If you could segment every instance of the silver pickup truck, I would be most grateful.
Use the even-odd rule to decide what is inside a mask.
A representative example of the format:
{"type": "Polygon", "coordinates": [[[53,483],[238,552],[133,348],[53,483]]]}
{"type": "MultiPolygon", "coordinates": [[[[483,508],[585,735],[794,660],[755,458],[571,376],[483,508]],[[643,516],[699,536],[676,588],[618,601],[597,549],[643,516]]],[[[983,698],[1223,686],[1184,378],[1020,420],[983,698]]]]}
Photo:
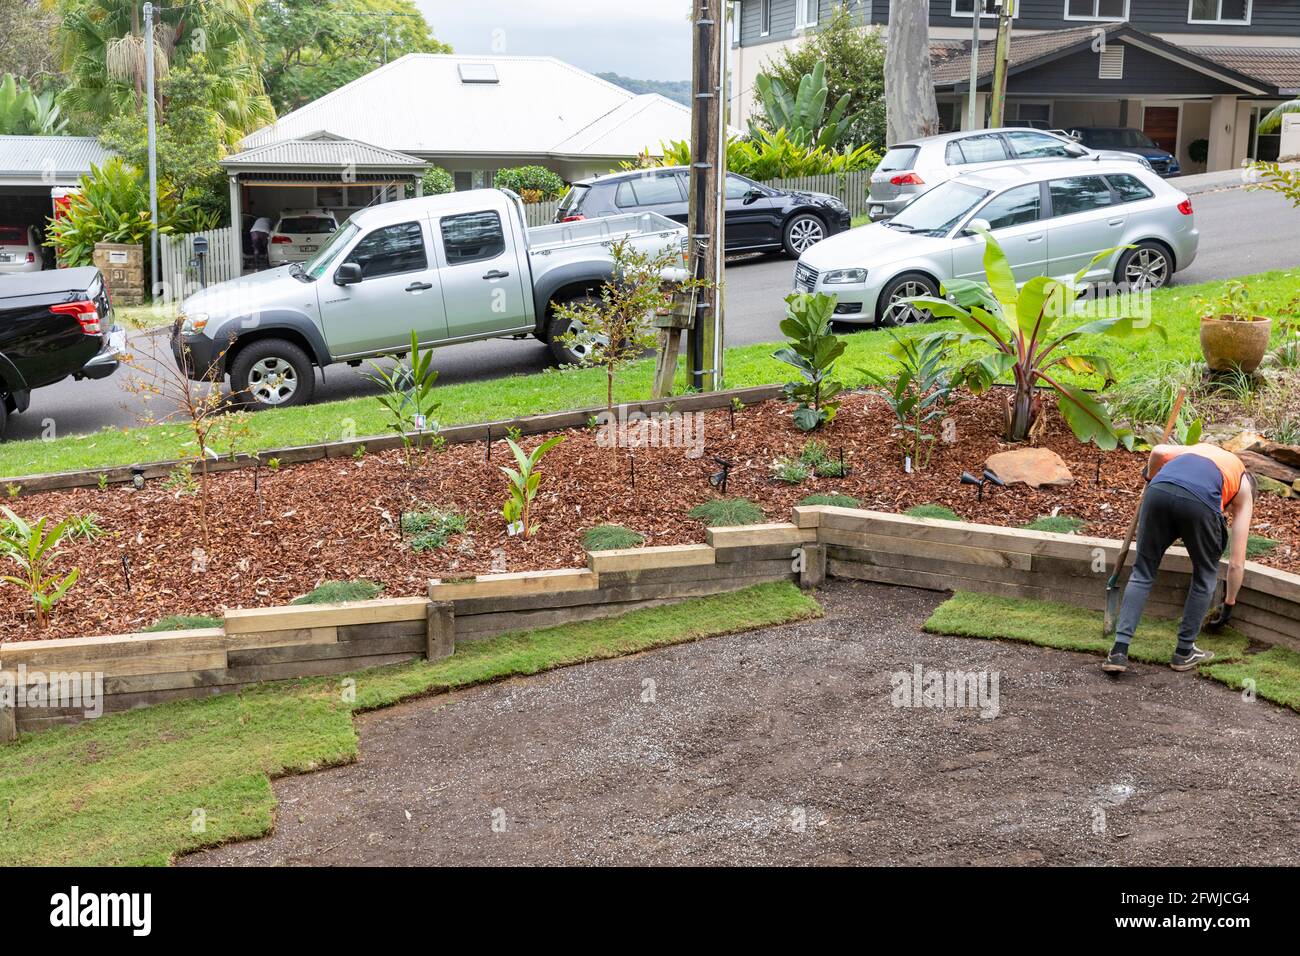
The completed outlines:
{"type": "Polygon", "coordinates": [[[355,213],[310,259],[212,286],[184,300],[170,340],[178,366],[194,379],[217,380],[229,375],[232,389],[254,407],[284,407],[309,402],[315,387],[315,368],[408,352],[413,329],[424,347],[494,338],[536,338],[549,344],[558,363],[576,363],[578,358],[561,337],[569,328],[554,315],[554,304],[593,296],[612,275],[612,244],[622,238],[642,252],[685,251],[685,228],[657,213],[643,213],[528,228],[520,198],[504,190],[476,190],[381,204],[355,213]]]}

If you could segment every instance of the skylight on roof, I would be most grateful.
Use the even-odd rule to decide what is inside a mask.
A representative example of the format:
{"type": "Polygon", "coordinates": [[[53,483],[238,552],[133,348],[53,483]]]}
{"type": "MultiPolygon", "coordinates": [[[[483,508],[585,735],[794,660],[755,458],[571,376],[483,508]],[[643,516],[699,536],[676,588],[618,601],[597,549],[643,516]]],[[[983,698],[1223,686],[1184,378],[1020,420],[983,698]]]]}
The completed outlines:
{"type": "Polygon", "coordinates": [[[461,82],[465,84],[495,84],[499,82],[495,65],[490,63],[463,63],[458,66],[461,82]]]}

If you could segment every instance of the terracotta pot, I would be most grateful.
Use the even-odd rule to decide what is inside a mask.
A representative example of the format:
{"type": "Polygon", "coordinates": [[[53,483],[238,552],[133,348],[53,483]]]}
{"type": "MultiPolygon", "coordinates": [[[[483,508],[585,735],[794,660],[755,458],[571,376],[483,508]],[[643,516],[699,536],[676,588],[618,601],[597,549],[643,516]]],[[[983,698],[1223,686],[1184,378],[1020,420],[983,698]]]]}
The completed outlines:
{"type": "Polygon", "coordinates": [[[1267,351],[1272,327],[1271,319],[1257,316],[1242,320],[1223,316],[1215,318],[1202,318],[1200,328],[1200,342],[1207,365],[1213,371],[1225,371],[1237,369],[1249,374],[1254,372],[1261,363],[1267,351]]]}

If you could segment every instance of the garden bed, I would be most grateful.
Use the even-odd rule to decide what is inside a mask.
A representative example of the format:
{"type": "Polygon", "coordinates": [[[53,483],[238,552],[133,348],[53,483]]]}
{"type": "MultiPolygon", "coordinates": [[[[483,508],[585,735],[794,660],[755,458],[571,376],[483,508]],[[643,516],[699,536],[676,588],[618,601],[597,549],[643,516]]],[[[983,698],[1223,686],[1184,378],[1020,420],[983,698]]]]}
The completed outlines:
{"type": "MultiPolygon", "coordinates": [[[[1036,491],[1020,486],[989,490],[980,503],[974,489],[957,483],[962,469],[979,473],[987,456],[1009,447],[999,439],[1002,394],[954,401],[955,441],[938,443],[926,472],[906,475],[885,404],[869,395],[849,395],[835,421],[815,434],[836,462],[842,449],[849,472],[845,477],[811,477],[796,486],[773,480],[770,465],[779,457],[797,457],[810,439],[790,422],[790,405],[774,401],[736,411],[706,412],[703,457],[687,458],[682,448],[600,448],[593,429],[571,429],[542,463],[543,477],[534,516],[541,529],[535,538],[507,537],[500,509],[508,486],[498,467],[514,463],[505,442],[455,444],[417,458],[409,468],[401,450],[215,475],[209,481],[208,544],[198,520],[200,498],[151,480],[141,492],[119,487],[45,493],[21,499],[15,509],[26,518],[95,515],[99,536],[64,543],[58,568],[80,567],[82,576],[43,631],[37,629],[19,590],[11,585],[0,588],[0,633],[6,641],[132,632],[174,614],[219,614],[223,608],[283,605],[326,580],[366,579],[383,585],[387,596],[423,595],[428,579],[584,565],[582,531],[599,524],[623,524],[655,545],[703,542],[704,524],[686,514],[694,506],[722,495],[709,481],[721,458],[732,463],[726,496],[751,499],[770,520],[788,520],[791,507],[810,494],[847,494],[874,511],[903,511],[925,503],[946,506],[966,520],[1017,527],[1054,513],[1083,520],[1083,534],[1122,538],[1136,501],[1144,455],[1080,445],[1052,410],[1038,443],[1058,452],[1076,475],[1074,486],[1036,491]],[[403,513],[426,508],[453,510],[464,516],[466,529],[437,550],[416,553],[399,527],[403,513]]],[[[1290,571],[1300,571],[1300,502],[1265,496],[1256,509],[1255,532],[1279,543],[1260,563],[1290,571]]],[[[523,439],[528,449],[541,439],[523,439]]]]}

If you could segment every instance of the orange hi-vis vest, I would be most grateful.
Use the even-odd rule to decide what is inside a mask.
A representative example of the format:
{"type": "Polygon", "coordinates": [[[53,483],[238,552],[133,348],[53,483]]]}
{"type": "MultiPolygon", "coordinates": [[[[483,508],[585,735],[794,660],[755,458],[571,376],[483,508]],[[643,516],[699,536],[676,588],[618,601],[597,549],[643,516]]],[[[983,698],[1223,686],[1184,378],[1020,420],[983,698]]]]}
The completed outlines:
{"type": "Polygon", "coordinates": [[[1161,463],[1162,469],[1170,461],[1183,455],[1193,455],[1210,460],[1222,475],[1221,510],[1226,511],[1228,504],[1237,496],[1247,468],[1238,456],[1212,444],[1201,443],[1181,450],[1179,454],[1167,456],[1161,463]]]}

